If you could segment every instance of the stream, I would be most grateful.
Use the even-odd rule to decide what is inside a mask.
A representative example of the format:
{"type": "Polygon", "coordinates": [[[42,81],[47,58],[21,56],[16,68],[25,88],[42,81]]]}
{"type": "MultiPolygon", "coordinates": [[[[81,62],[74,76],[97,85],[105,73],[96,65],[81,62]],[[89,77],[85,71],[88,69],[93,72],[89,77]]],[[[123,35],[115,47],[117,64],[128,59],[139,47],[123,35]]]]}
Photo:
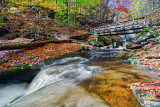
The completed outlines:
{"type": "Polygon", "coordinates": [[[130,89],[130,84],[133,83],[143,81],[152,81],[158,78],[156,72],[145,69],[138,66],[125,63],[123,59],[119,59],[114,57],[112,55],[122,50],[117,48],[118,49],[99,49],[87,51],[78,52],[74,55],[70,57],[64,57],[59,59],[53,60],[48,60],[49,63],[44,63],[39,66],[40,68],[39,72],[30,83],[20,82],[11,82],[4,84],[0,84],[0,106],[3,107],[63,107],[110,107],[108,106],[115,107],[142,107],[138,102],[130,89]]]}

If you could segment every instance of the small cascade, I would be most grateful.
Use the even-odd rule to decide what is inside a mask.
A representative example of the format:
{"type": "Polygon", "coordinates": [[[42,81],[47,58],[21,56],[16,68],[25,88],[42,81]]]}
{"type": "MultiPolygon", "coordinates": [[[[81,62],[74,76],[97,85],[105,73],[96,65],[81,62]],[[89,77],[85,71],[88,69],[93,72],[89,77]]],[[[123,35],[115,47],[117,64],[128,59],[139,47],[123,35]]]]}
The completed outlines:
{"type": "Polygon", "coordinates": [[[26,94],[29,94],[43,87],[52,83],[54,83],[60,81],[67,81],[75,83],[90,77],[94,74],[102,71],[106,69],[102,68],[101,68],[97,66],[89,66],[84,64],[87,60],[85,58],[77,57],[68,57],[70,58],[66,58],[55,61],[52,65],[47,67],[43,68],[40,72],[34,79],[30,85],[26,94]]]}
{"type": "MultiPolygon", "coordinates": [[[[78,52],[75,56],[76,57],[68,57],[62,58],[49,62],[41,64],[40,70],[39,72],[32,81],[29,86],[24,92],[19,95],[16,95],[16,98],[13,98],[13,100],[7,101],[10,103],[5,104],[5,107],[11,106],[10,107],[16,103],[13,103],[19,101],[21,102],[21,99],[26,98],[30,98],[27,100],[23,100],[22,103],[17,103],[19,105],[12,106],[16,107],[23,105],[28,105],[30,103],[43,100],[50,100],[54,99],[53,105],[54,104],[58,105],[57,104],[61,107],[65,102],[65,105],[72,105],[72,103],[80,105],[79,107],[86,105],[86,101],[91,103],[87,104],[87,105],[92,104],[101,105],[103,101],[101,102],[98,101],[103,100],[97,96],[96,98],[89,93],[85,88],[81,86],[83,82],[84,81],[95,76],[95,77],[99,75],[103,75],[104,71],[107,69],[96,65],[98,64],[96,63],[102,62],[108,60],[112,61],[114,58],[113,54],[116,53],[122,49],[98,49],[87,51],[78,52]],[[65,101],[62,103],[58,103],[60,101],[65,101]],[[36,98],[31,98],[34,97],[36,98]],[[98,99],[100,100],[95,100],[98,99]]],[[[95,81],[92,81],[91,85],[95,85],[95,81]]]]}

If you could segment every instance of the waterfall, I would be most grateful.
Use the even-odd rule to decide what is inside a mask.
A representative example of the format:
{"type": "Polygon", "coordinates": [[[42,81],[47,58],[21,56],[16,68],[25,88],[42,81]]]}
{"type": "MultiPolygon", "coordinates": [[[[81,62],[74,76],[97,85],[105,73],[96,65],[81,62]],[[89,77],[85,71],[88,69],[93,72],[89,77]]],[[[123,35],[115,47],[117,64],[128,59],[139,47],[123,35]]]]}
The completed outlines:
{"type": "Polygon", "coordinates": [[[44,68],[42,68],[42,69],[33,80],[30,85],[26,94],[29,94],[43,87],[52,83],[54,83],[60,81],[67,81],[75,83],[78,81],[79,83],[80,81],[90,77],[94,74],[102,71],[106,69],[102,68],[101,68],[97,66],[89,66],[85,64],[84,64],[87,60],[85,58],[77,57],[69,57],[67,58],[61,59],[56,61],[52,64],[51,65],[44,68]]]}

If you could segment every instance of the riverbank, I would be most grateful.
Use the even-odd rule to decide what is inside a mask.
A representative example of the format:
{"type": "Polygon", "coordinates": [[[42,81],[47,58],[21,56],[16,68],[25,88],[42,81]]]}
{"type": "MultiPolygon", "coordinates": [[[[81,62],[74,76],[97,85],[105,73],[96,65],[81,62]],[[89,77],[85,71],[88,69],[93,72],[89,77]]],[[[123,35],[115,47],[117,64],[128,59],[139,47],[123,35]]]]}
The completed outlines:
{"type": "Polygon", "coordinates": [[[91,106],[95,105],[97,107],[97,103],[101,107],[103,103],[105,106],[120,107],[128,107],[125,105],[130,105],[130,107],[141,107],[140,105],[134,96],[131,90],[129,90],[131,84],[135,82],[142,81],[151,81],[155,79],[155,73],[140,69],[136,68],[136,66],[130,64],[124,63],[123,59],[116,58],[112,55],[119,51],[118,49],[98,49],[96,50],[85,51],[77,52],[75,56],[69,57],[65,57],[52,62],[48,65],[43,64],[42,68],[38,74],[33,80],[28,89],[30,94],[28,94],[20,98],[15,101],[10,105],[11,107],[24,106],[29,106],[34,107],[42,105],[43,106],[47,105],[48,106],[59,106],[63,105],[66,106],[79,105],[82,107],[91,106]],[[86,93],[80,95],[81,91],[86,93]],[[83,100],[85,95],[87,99],[83,100]],[[91,100],[94,99],[94,102],[91,100]],[[88,101],[88,103],[85,102],[88,101]]]}
{"type": "Polygon", "coordinates": [[[152,72],[152,70],[157,73],[158,79],[154,81],[147,81],[143,82],[141,81],[132,84],[130,90],[131,88],[133,92],[139,102],[142,106],[154,106],[154,107],[160,104],[160,93],[159,89],[160,79],[160,53],[159,55],[160,49],[160,28],[158,25],[157,27],[149,28],[145,28],[142,33],[139,33],[137,38],[131,42],[127,44],[127,48],[129,49],[126,49],[118,54],[118,57],[121,57],[126,59],[126,62],[133,64],[137,64],[139,66],[150,69],[150,72],[152,72]]]}
{"type": "MultiPolygon", "coordinates": [[[[89,44],[90,37],[94,36],[93,35],[89,35],[84,38],[82,36],[78,38],[70,40],[73,42],[71,43],[57,43],[59,44],[54,43],[50,43],[43,46],[39,46],[35,47],[30,46],[29,48],[25,48],[12,50],[8,50],[0,51],[1,56],[0,57],[0,72],[6,72],[6,70],[12,71],[14,70],[27,68],[39,63],[46,59],[51,58],[58,58],[63,56],[67,54],[76,52],[80,50],[102,49],[112,48],[112,46],[111,44],[99,45],[89,44]]],[[[42,42],[46,40],[46,39],[53,40],[55,40],[50,38],[45,38],[29,39],[20,37],[12,40],[5,40],[1,41],[0,45],[3,46],[7,46],[7,45],[16,47],[15,46],[15,44],[19,45],[23,44],[24,45],[30,44],[36,42],[34,43],[42,42]],[[37,41],[38,39],[38,42],[37,41]]],[[[121,42],[121,38],[119,36],[119,38],[114,40],[118,43],[119,39],[121,42]]],[[[105,44],[105,42],[103,39],[97,40],[100,40],[96,42],[102,42],[103,44],[103,40],[105,44]]],[[[57,40],[61,40],[61,38],[57,38],[59,39],[54,39],[57,40]]],[[[67,38],[63,41],[67,41],[68,40],[67,38]]],[[[110,38],[109,41],[109,43],[111,43],[110,38]]],[[[94,41],[95,37],[94,39],[91,39],[94,41]]],[[[107,40],[106,42],[108,42],[108,38],[107,40]]],[[[117,36],[113,37],[116,38],[117,36]]]]}
{"type": "Polygon", "coordinates": [[[67,54],[81,50],[83,47],[82,45],[71,43],[64,43],[58,44],[50,43],[52,44],[48,44],[44,46],[27,50],[24,50],[16,54],[11,55],[13,56],[7,58],[2,61],[4,62],[1,62],[0,69],[1,72],[6,72],[3,70],[8,70],[23,69],[23,68],[31,66],[36,64],[46,59],[51,58],[57,58],[63,56],[67,54]]]}

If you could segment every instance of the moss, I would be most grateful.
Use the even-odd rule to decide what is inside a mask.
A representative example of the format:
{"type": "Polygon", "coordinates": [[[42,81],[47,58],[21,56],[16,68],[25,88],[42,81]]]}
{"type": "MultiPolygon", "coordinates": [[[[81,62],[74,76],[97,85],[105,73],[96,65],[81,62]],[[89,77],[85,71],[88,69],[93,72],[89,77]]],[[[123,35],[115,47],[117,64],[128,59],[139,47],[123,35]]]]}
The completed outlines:
{"type": "Polygon", "coordinates": [[[128,48],[132,47],[132,43],[129,43],[125,46],[128,48]]]}
{"type": "Polygon", "coordinates": [[[30,57],[29,59],[31,60],[35,58],[36,57],[30,57]]]}
{"type": "Polygon", "coordinates": [[[119,58],[122,58],[127,59],[128,58],[128,54],[126,53],[120,53],[116,56],[119,58]]]}
{"type": "Polygon", "coordinates": [[[88,43],[94,46],[100,47],[105,45],[104,44],[103,41],[90,40],[89,39],[88,43]]]}
{"type": "Polygon", "coordinates": [[[0,72],[0,76],[2,74],[3,76],[3,73],[13,72],[17,72],[15,71],[20,72],[21,70],[28,69],[30,68],[29,64],[25,64],[23,65],[14,65],[13,68],[6,70],[1,70],[0,72]]]}
{"type": "Polygon", "coordinates": [[[8,62],[8,60],[3,60],[5,61],[0,62],[0,66],[1,65],[8,62]]]}
{"type": "Polygon", "coordinates": [[[150,49],[150,47],[142,47],[142,50],[146,51],[150,49]]]}
{"type": "Polygon", "coordinates": [[[127,59],[126,62],[133,64],[138,64],[139,61],[138,61],[137,57],[131,57],[127,59]]]}
{"type": "Polygon", "coordinates": [[[112,42],[110,38],[106,37],[104,37],[104,43],[106,44],[110,44],[112,42]]]}
{"type": "Polygon", "coordinates": [[[27,65],[23,65],[24,70],[25,68],[29,68],[29,64],[25,64],[27,65]]]}

